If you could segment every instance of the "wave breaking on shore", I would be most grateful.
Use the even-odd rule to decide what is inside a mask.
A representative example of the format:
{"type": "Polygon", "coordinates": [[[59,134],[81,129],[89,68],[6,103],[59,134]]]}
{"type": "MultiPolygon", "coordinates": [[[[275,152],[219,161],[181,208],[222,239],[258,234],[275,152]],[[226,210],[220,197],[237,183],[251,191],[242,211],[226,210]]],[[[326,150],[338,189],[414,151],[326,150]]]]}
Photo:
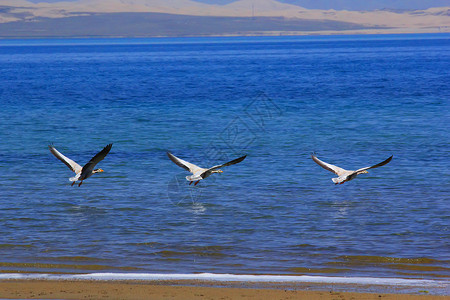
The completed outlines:
{"type": "Polygon", "coordinates": [[[408,279],[398,278],[351,277],[310,276],[306,275],[297,276],[285,275],[249,275],[204,273],[194,274],[169,274],[135,273],[99,273],[77,274],[42,274],[6,273],[0,275],[0,280],[17,279],[60,280],[91,280],[114,281],[139,280],[141,281],[184,280],[216,281],[219,282],[237,282],[282,283],[308,283],[331,284],[351,284],[374,285],[399,286],[424,287],[448,287],[450,282],[445,280],[408,279]]]}

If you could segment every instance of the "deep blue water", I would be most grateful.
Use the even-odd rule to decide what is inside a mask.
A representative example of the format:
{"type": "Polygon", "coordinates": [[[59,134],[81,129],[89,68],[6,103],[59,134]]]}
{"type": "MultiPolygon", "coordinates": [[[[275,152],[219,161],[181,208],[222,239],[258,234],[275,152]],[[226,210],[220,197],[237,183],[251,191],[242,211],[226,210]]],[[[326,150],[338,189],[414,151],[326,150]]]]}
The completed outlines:
{"type": "Polygon", "coordinates": [[[389,36],[232,38],[107,40],[60,40],[0,41],[0,271],[48,271],[89,272],[93,270],[176,273],[197,272],[277,274],[320,274],[346,276],[372,276],[437,278],[450,276],[449,217],[450,176],[449,171],[450,35],[389,36]],[[110,153],[99,165],[105,172],[91,177],[79,188],[70,186],[71,171],[47,151],[50,142],[64,154],[82,165],[107,144],[115,143],[110,153]],[[188,173],[171,162],[164,153],[168,150],[188,161],[206,167],[247,154],[246,160],[193,186],[183,179],[188,173]],[[378,163],[394,154],[392,162],[343,185],[335,186],[331,180],[334,175],[315,164],[309,157],[315,151],[319,158],[347,169],[354,169],[378,163]]]}

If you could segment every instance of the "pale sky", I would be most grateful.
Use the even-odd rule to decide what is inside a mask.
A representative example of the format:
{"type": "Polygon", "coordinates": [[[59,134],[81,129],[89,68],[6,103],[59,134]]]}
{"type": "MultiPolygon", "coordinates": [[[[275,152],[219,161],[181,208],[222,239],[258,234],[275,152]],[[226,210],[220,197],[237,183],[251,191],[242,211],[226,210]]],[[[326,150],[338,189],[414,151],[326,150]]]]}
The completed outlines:
{"type": "MultiPolygon", "coordinates": [[[[424,9],[432,7],[437,7],[450,6],[450,0],[277,0],[281,2],[298,5],[307,8],[314,9],[359,10],[370,10],[387,8],[392,9],[424,9]]],[[[213,4],[226,4],[236,1],[234,0],[192,0],[194,1],[213,4]]],[[[35,3],[42,2],[58,2],[62,0],[27,0],[35,3]]],[[[255,0],[255,4],[256,6],[259,0],[255,0]]],[[[65,1],[78,1],[76,0],[63,0],[65,1]]]]}

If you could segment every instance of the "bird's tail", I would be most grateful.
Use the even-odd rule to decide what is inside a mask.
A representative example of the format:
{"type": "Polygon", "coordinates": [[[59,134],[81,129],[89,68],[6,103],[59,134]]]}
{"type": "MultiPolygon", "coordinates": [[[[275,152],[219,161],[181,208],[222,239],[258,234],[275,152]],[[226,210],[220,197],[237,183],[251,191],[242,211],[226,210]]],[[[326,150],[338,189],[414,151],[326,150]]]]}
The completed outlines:
{"type": "Polygon", "coordinates": [[[80,176],[80,174],[78,174],[73,177],[69,178],[69,180],[73,182],[78,180],[80,176]]]}
{"type": "Polygon", "coordinates": [[[336,184],[340,184],[346,181],[347,180],[347,176],[339,176],[341,177],[333,178],[332,177],[332,181],[336,184]]]}

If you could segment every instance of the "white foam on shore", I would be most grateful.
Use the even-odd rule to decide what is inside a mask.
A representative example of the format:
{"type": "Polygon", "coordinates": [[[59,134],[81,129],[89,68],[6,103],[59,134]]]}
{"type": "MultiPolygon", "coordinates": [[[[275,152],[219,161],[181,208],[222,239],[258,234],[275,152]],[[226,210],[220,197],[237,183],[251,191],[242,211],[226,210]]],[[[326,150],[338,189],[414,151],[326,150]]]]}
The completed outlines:
{"type": "Polygon", "coordinates": [[[0,280],[13,279],[34,279],[57,280],[97,280],[112,281],[135,280],[145,281],[168,280],[194,280],[224,282],[242,282],[275,283],[307,283],[340,284],[380,285],[391,286],[428,287],[450,287],[450,281],[417,279],[389,278],[357,277],[338,277],[316,276],[310,276],[304,275],[300,276],[278,275],[247,275],[225,274],[199,273],[201,274],[160,274],[138,273],[101,273],[79,274],[66,274],[62,275],[58,274],[28,274],[6,273],[0,275],[0,280]]]}

